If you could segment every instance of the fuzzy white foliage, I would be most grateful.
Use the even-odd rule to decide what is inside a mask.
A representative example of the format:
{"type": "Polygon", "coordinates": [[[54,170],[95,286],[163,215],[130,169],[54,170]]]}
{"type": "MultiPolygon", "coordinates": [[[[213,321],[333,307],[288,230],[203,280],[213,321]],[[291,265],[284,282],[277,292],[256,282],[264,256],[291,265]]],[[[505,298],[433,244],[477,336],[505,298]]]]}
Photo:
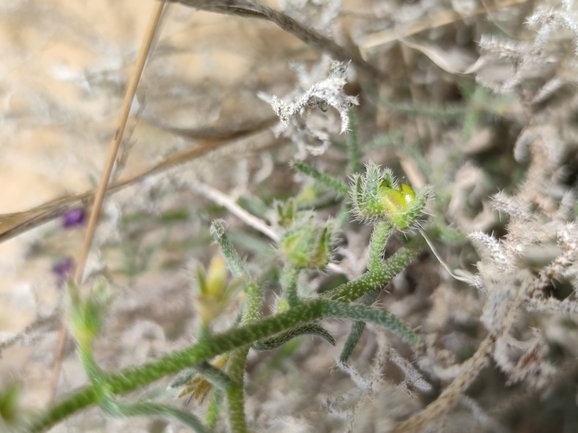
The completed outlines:
{"type": "Polygon", "coordinates": [[[346,71],[348,65],[336,61],[331,64],[331,70],[329,76],[325,79],[314,84],[297,99],[293,101],[284,101],[279,99],[275,96],[272,97],[271,104],[275,112],[279,117],[282,124],[286,127],[289,123],[291,117],[297,114],[302,115],[306,107],[316,106],[323,111],[327,111],[328,105],[334,108],[339,112],[341,119],[341,128],[340,133],[345,133],[348,129],[349,124],[348,109],[353,105],[358,105],[358,98],[343,94],[343,88],[346,83],[346,71]]]}
{"type": "Polygon", "coordinates": [[[358,388],[365,391],[373,389],[374,381],[372,380],[368,380],[362,377],[360,373],[353,367],[337,359],[336,363],[336,367],[345,373],[349,375],[349,376],[358,388]]]}
{"type": "Polygon", "coordinates": [[[573,1],[565,0],[561,2],[562,8],[549,8],[541,6],[537,8],[535,12],[527,21],[528,25],[532,27],[538,27],[538,34],[535,43],[536,47],[540,49],[544,47],[550,38],[550,35],[555,31],[564,28],[568,30],[573,34],[575,45],[578,38],[578,21],[576,13],[573,9],[573,1]]]}
{"type": "Polygon", "coordinates": [[[510,431],[495,420],[491,418],[475,400],[463,394],[460,398],[460,403],[467,407],[471,412],[475,419],[482,425],[488,427],[492,431],[496,433],[506,433],[510,431]]]}
{"type": "Polygon", "coordinates": [[[509,269],[512,265],[512,261],[510,257],[508,257],[500,241],[482,232],[474,232],[469,235],[469,237],[477,248],[476,248],[483,260],[487,260],[492,261],[495,265],[501,269],[509,269]]]}
{"type": "Polygon", "coordinates": [[[578,314],[578,302],[574,299],[566,299],[562,301],[558,300],[554,298],[542,299],[533,298],[527,301],[525,305],[526,311],[545,312],[555,313],[562,314],[578,314]]]}
{"type": "Polygon", "coordinates": [[[430,383],[426,381],[422,374],[406,359],[399,354],[394,348],[390,348],[389,353],[389,359],[395,364],[402,370],[406,377],[406,382],[422,392],[429,394],[433,391],[433,387],[430,383]]]}
{"type": "MultiPolygon", "coordinates": [[[[312,107],[317,107],[324,113],[331,106],[339,113],[341,120],[340,133],[345,133],[349,126],[349,118],[348,111],[351,106],[360,104],[357,97],[347,95],[342,91],[345,84],[348,65],[337,61],[332,61],[327,72],[327,56],[313,69],[311,74],[307,74],[304,67],[298,64],[292,66],[299,76],[299,88],[291,95],[283,99],[262,93],[257,96],[269,103],[280,120],[281,129],[277,128],[273,131],[278,135],[283,134],[290,137],[298,146],[300,150],[306,150],[315,155],[319,155],[325,152],[329,145],[329,136],[330,126],[325,125],[326,121],[316,124],[310,118],[310,123],[306,124],[303,118],[307,110],[312,107]],[[317,80],[312,80],[313,76],[317,76],[317,80]],[[325,74],[325,78],[319,77],[325,74]]],[[[303,152],[299,156],[304,157],[303,152]]]]}

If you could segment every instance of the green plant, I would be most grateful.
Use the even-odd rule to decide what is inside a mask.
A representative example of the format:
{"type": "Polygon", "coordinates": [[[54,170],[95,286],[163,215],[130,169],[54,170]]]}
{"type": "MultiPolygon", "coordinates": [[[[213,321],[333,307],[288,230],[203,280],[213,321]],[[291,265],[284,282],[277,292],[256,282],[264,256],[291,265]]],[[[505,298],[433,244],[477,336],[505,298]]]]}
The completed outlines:
{"type": "MultiPolygon", "coordinates": [[[[94,360],[93,343],[102,328],[108,295],[105,286],[97,286],[86,299],[82,299],[74,285],[69,286],[71,302],[70,329],[77,342],[79,356],[91,383],[33,420],[27,428],[31,432],[43,431],[75,412],[95,404],[110,416],[157,415],[175,419],[198,432],[209,431],[217,419],[220,399],[225,398],[227,402],[227,417],[232,432],[248,431],[244,408],[244,371],[249,349],[272,350],[301,335],[309,334],[318,336],[331,344],[336,344],[332,336],[322,326],[322,321],[331,318],[352,320],[356,323],[340,359],[345,361],[357,343],[365,323],[373,323],[388,329],[417,350],[423,350],[423,343],[411,328],[386,311],[370,306],[380,292],[394,276],[407,267],[423,246],[419,238],[410,239],[392,258],[384,259],[385,244],[393,231],[413,227],[422,215],[427,194],[416,194],[405,184],[398,186],[390,173],[370,164],[366,172],[355,176],[351,189],[355,212],[363,221],[375,227],[370,246],[369,268],[363,275],[320,295],[310,291],[305,295],[298,291],[298,276],[311,269],[323,269],[330,261],[335,230],[335,222],[318,222],[312,212],[284,210],[284,216],[292,220],[280,236],[278,247],[284,266],[279,278],[283,295],[277,299],[276,313],[265,317],[261,313],[265,292],[257,282],[260,277],[251,275],[230,241],[222,221],[212,223],[211,232],[220,247],[222,258],[216,257],[206,272],[198,265],[195,270],[196,289],[195,306],[199,319],[196,343],[187,348],[175,351],[145,365],[116,372],[104,372],[94,360]],[[204,423],[192,414],[167,404],[148,401],[124,402],[122,395],[166,376],[181,372],[170,387],[185,387],[182,396],[192,393],[198,398],[212,392],[210,407],[204,423]],[[235,299],[239,299],[237,317],[233,326],[223,333],[215,334],[211,325],[235,299]],[[229,281],[224,262],[235,279],[229,281]],[[374,202],[377,196],[380,208],[374,202]]],[[[332,186],[342,184],[310,167],[299,165],[300,169],[332,186]]],[[[338,186],[337,193],[343,193],[342,187],[338,186]]]]}

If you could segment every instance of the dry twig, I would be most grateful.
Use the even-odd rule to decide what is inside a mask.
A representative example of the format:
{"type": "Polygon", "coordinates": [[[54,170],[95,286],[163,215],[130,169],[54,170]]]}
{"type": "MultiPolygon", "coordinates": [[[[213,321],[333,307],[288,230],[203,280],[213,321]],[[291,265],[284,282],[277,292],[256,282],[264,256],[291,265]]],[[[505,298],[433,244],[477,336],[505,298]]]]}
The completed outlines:
{"type": "MultiPolygon", "coordinates": [[[[165,4],[164,0],[159,2],[155,6],[139,52],[134,70],[127,88],[114,137],[111,144],[92,208],[82,249],[77,261],[74,276],[74,284],[81,286],[85,265],[95,232],[105,195],[108,188],[111,175],[123,136],[136,90],[154,38],[155,32],[159,24],[165,4]]],[[[52,401],[56,395],[62,362],[63,354],[67,339],[66,324],[63,320],[59,332],[58,344],[55,353],[52,376],[51,390],[49,400],[52,401]]]]}

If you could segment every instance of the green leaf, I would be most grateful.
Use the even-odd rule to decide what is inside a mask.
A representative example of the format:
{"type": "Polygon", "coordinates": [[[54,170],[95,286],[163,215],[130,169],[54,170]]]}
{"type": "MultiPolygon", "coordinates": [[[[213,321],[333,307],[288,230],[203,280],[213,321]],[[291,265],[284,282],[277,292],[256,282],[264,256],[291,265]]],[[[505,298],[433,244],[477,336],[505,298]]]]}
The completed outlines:
{"type": "Polygon", "coordinates": [[[305,335],[317,335],[329,343],[334,346],[336,344],[335,340],[330,333],[320,326],[315,324],[306,324],[283,333],[270,339],[258,342],[252,346],[256,351],[265,351],[277,349],[294,338],[305,335]]]}
{"type": "Polygon", "coordinates": [[[406,324],[390,313],[376,308],[363,305],[347,304],[341,302],[331,301],[324,301],[324,317],[343,319],[353,319],[357,321],[363,321],[377,324],[391,331],[397,335],[403,340],[414,347],[420,347],[422,343],[418,335],[406,324]]]}
{"type": "Polygon", "coordinates": [[[249,276],[245,268],[245,266],[228,237],[226,233],[225,225],[223,220],[215,220],[211,225],[211,234],[215,240],[219,243],[223,255],[229,269],[235,278],[245,278],[249,281],[249,276]]]}
{"type": "Polygon", "coordinates": [[[349,193],[349,189],[347,185],[338,179],[332,177],[328,175],[318,171],[318,170],[306,164],[294,161],[291,165],[295,169],[309,176],[339,194],[346,197],[349,193]]]}
{"type": "MultiPolygon", "coordinates": [[[[353,323],[350,333],[342,351],[339,358],[340,362],[345,363],[349,358],[352,354],[359,341],[364,330],[366,325],[364,321],[357,321],[353,323]]],[[[370,305],[374,303],[378,298],[381,292],[381,288],[365,294],[359,301],[364,305],[370,305]]]]}

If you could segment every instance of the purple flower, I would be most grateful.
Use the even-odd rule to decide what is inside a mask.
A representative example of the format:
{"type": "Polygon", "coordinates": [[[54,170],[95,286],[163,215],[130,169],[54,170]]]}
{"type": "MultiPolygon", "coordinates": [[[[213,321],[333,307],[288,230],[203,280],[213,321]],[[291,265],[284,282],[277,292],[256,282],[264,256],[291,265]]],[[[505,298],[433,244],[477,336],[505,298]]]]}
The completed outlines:
{"type": "Polygon", "coordinates": [[[83,224],[85,219],[86,214],[84,209],[80,208],[79,209],[75,209],[68,212],[63,215],[63,226],[66,230],[83,224]]]}
{"type": "Polygon", "coordinates": [[[56,275],[57,279],[57,286],[60,288],[64,286],[68,278],[74,267],[74,262],[71,257],[67,257],[52,266],[52,272],[56,275]]]}

